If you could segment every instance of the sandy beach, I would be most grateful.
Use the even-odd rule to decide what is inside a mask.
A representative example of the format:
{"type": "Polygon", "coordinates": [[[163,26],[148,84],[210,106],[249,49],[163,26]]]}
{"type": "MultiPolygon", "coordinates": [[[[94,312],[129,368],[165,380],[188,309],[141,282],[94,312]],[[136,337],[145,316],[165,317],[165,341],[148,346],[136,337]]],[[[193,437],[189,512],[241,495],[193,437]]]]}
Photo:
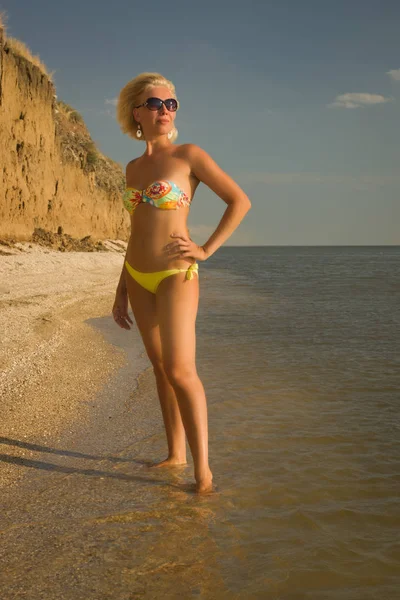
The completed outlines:
{"type": "MultiPolygon", "coordinates": [[[[3,438],[34,442],[50,441],[77,418],[84,419],[87,412],[87,401],[99,391],[114,371],[125,363],[124,349],[107,343],[101,333],[84,321],[88,319],[110,315],[116,287],[122,267],[126,243],[121,241],[106,241],[109,252],[62,252],[27,242],[16,243],[13,247],[0,245],[0,394],[2,401],[1,434],[3,438]]],[[[24,466],[18,464],[18,458],[29,458],[33,451],[15,445],[12,450],[13,461],[3,461],[0,473],[0,487],[15,484],[24,476],[24,466]]]]}

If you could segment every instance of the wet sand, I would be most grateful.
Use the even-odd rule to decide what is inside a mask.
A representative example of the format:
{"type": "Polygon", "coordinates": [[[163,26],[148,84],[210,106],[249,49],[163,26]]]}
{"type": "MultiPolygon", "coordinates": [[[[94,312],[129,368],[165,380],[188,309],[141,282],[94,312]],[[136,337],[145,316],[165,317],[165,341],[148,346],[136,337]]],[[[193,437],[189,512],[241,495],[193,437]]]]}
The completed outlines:
{"type": "MultiPolygon", "coordinates": [[[[234,598],[225,584],[221,567],[224,551],[216,542],[213,533],[214,523],[220,520],[220,496],[214,495],[198,496],[192,488],[194,466],[190,464],[172,469],[148,469],[149,464],[165,457],[166,441],[151,369],[147,367],[141,348],[134,337],[129,342],[128,362],[112,375],[101,391],[87,403],[89,410],[86,420],[77,420],[53,441],[24,445],[31,454],[19,463],[28,473],[17,487],[2,490],[0,502],[0,588],[8,600],[23,598],[40,598],[44,600],[136,600],[140,598],[234,598]],[[144,366],[138,377],[134,374],[144,366]]],[[[231,543],[235,533],[227,522],[225,534],[231,543]]],[[[97,324],[107,337],[107,323],[98,319],[97,324]]],[[[13,454],[13,439],[8,439],[7,446],[13,454]]]]}
{"type": "Polygon", "coordinates": [[[122,267],[124,252],[120,249],[114,252],[59,252],[30,244],[20,244],[21,249],[15,248],[12,254],[0,257],[0,395],[2,400],[0,489],[15,484],[27,473],[21,461],[34,457],[34,450],[29,448],[29,444],[45,445],[77,421],[81,422],[88,418],[89,402],[105,384],[113,373],[127,361],[121,346],[107,343],[99,330],[89,324],[88,320],[106,316],[116,326],[110,317],[116,287],[122,267]]]}

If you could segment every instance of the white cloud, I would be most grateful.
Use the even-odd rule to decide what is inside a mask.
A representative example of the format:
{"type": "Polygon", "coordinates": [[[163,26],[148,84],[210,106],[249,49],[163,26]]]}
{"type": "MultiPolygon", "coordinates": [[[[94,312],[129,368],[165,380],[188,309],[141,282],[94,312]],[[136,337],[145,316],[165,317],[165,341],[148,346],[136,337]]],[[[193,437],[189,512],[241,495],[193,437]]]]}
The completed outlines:
{"type": "MultiPolygon", "coordinates": [[[[102,115],[110,117],[115,119],[115,113],[116,113],[115,109],[111,108],[104,108],[106,109],[96,111],[97,116],[98,115],[102,115]]],[[[109,99],[105,99],[104,104],[106,105],[110,105],[114,107],[116,107],[117,101],[117,97],[109,99]]]]}
{"type": "Polygon", "coordinates": [[[374,105],[384,103],[391,101],[391,99],[378,94],[360,93],[345,93],[347,94],[338,95],[333,103],[327,105],[328,107],[351,108],[356,108],[374,105]]]}
{"type": "Polygon", "coordinates": [[[115,118],[115,111],[113,111],[109,109],[104,109],[106,110],[100,110],[96,111],[96,115],[99,115],[108,117],[115,118]]]}
{"type": "Polygon", "coordinates": [[[395,81],[400,81],[400,69],[394,69],[387,72],[385,73],[387,74],[395,81]]]}

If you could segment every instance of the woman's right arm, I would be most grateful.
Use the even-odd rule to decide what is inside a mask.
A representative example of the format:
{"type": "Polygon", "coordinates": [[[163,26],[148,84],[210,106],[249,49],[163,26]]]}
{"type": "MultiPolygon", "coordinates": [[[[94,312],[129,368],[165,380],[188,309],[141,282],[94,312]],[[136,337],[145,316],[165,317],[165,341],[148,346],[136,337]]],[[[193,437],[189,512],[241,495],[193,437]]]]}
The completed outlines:
{"type": "MultiPolygon", "coordinates": [[[[128,313],[128,294],[126,282],[126,275],[125,262],[129,247],[130,239],[125,254],[119,281],[117,285],[114,303],[112,310],[114,319],[121,328],[130,329],[129,323],[133,323],[128,313]]],[[[136,159],[135,159],[126,165],[126,177],[128,173],[128,169],[136,159]]]]}
{"type": "Polygon", "coordinates": [[[115,321],[121,328],[129,330],[130,328],[129,323],[133,323],[128,313],[128,294],[125,277],[126,272],[125,268],[125,264],[126,252],[124,260],[121,274],[119,282],[117,286],[115,298],[112,310],[113,316],[115,321]]]}
{"type": "Polygon", "coordinates": [[[125,266],[125,262],[127,254],[127,251],[126,251],[124,259],[121,273],[119,281],[117,286],[116,293],[117,294],[127,294],[127,290],[125,277],[126,271],[125,266]]]}
{"type": "MultiPolygon", "coordinates": [[[[124,294],[128,293],[127,292],[125,277],[126,271],[124,266],[126,258],[128,252],[130,239],[129,240],[128,244],[123,263],[121,275],[118,284],[116,293],[124,294]]],[[[125,180],[127,183],[133,165],[137,159],[135,158],[129,162],[126,166],[125,176],[125,180]]]]}

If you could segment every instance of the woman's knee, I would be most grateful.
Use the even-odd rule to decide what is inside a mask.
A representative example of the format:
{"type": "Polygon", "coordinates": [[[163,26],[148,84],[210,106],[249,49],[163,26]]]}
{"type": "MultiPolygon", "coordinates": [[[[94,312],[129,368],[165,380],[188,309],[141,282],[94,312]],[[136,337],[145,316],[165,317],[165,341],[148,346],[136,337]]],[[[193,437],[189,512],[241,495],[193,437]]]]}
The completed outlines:
{"type": "Polygon", "coordinates": [[[172,363],[167,362],[163,366],[164,370],[169,381],[171,385],[176,386],[182,388],[190,384],[193,380],[197,378],[197,373],[195,364],[174,362],[172,363]]]}
{"type": "Polygon", "coordinates": [[[156,377],[166,377],[166,375],[162,359],[161,357],[149,357],[152,364],[154,373],[156,377]]]}

